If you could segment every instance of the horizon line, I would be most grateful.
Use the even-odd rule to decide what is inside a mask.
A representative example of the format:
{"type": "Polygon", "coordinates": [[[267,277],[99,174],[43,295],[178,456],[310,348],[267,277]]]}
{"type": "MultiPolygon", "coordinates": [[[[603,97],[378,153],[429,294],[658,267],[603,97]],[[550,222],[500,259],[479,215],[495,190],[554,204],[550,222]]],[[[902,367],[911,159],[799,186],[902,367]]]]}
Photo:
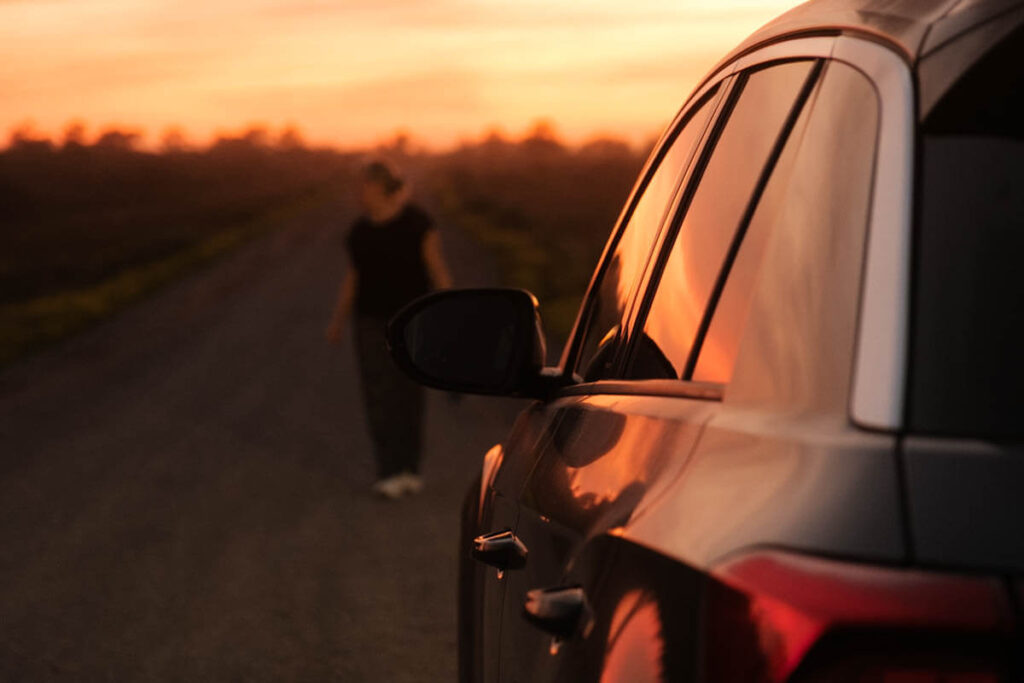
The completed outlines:
{"type": "Polygon", "coordinates": [[[539,116],[516,132],[501,124],[482,124],[475,133],[466,132],[439,140],[432,140],[405,126],[359,140],[331,139],[323,136],[307,137],[300,122],[272,123],[253,121],[233,126],[217,126],[205,135],[189,132],[186,126],[175,124],[149,127],[139,124],[122,122],[90,123],[81,118],[72,117],[58,130],[39,128],[32,117],[27,117],[0,128],[4,133],[0,149],[12,149],[18,140],[47,142],[57,147],[69,144],[95,145],[105,134],[119,133],[133,137],[133,147],[142,151],[158,151],[172,147],[193,150],[209,149],[220,140],[236,140],[248,137],[263,137],[267,147],[291,135],[303,146],[310,149],[327,148],[341,151],[375,149],[393,147],[402,139],[402,145],[419,152],[435,153],[483,142],[493,137],[514,143],[539,136],[548,137],[566,146],[577,147],[604,140],[621,142],[631,147],[647,146],[659,137],[662,129],[653,129],[643,134],[597,128],[575,133],[567,133],[550,116],[539,116]]]}

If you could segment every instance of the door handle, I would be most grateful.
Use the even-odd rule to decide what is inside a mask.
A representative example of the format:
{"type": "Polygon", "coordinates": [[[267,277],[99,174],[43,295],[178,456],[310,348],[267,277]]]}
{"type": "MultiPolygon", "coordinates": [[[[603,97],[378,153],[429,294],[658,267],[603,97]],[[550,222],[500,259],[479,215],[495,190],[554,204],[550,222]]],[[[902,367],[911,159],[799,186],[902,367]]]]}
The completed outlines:
{"type": "Polygon", "coordinates": [[[528,554],[528,549],[514,534],[509,528],[505,530],[482,535],[475,538],[473,543],[472,554],[473,558],[481,562],[497,568],[500,572],[511,569],[520,569],[525,565],[528,554]]]}
{"type": "Polygon", "coordinates": [[[577,586],[537,589],[527,592],[523,610],[524,618],[534,626],[560,640],[564,640],[581,631],[586,636],[592,626],[592,615],[583,589],[577,586]]]}

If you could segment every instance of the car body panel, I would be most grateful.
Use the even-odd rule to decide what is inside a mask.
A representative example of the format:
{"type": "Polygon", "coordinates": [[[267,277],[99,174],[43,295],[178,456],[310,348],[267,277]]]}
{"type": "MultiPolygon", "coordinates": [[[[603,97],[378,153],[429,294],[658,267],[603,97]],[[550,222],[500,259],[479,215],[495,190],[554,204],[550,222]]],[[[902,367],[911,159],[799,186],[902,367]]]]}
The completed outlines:
{"type": "MultiPolygon", "coordinates": [[[[519,521],[518,497],[526,478],[533,469],[536,458],[543,448],[541,441],[552,431],[547,423],[551,416],[541,403],[535,402],[521,412],[504,443],[491,450],[481,473],[480,490],[475,497],[480,501],[479,509],[464,510],[461,537],[464,543],[478,535],[507,529],[515,531],[519,521]]],[[[474,600],[475,605],[459,605],[460,614],[473,621],[474,638],[470,655],[462,657],[463,677],[469,680],[498,680],[502,616],[506,606],[506,582],[496,569],[474,561],[469,556],[469,547],[460,548],[462,562],[471,564],[463,573],[475,582],[475,596],[462,596],[474,600]]]]}
{"type": "MultiPolygon", "coordinates": [[[[480,668],[482,680],[499,680],[499,659],[501,648],[501,632],[502,616],[506,608],[506,583],[497,569],[475,562],[477,573],[479,620],[476,630],[479,636],[476,646],[479,653],[476,659],[475,666],[480,668]]],[[[518,507],[514,501],[496,492],[489,500],[479,527],[480,533],[517,528],[519,515],[518,507]]]]}
{"type": "Polygon", "coordinates": [[[530,667],[532,683],[553,683],[563,681],[586,683],[647,683],[694,680],[699,676],[702,657],[701,631],[706,577],[700,572],[614,535],[604,535],[593,540],[566,577],[566,582],[585,586],[592,616],[591,628],[586,637],[567,640],[557,647],[535,655],[530,667]],[[600,567],[600,580],[590,582],[587,575],[600,567]]]}
{"type": "Polygon", "coordinates": [[[704,401],[637,396],[599,395],[561,399],[552,406],[562,417],[552,440],[542,456],[523,493],[522,502],[541,516],[556,519],[582,537],[590,537],[620,526],[627,521],[639,505],[662,486],[665,479],[678,476],[715,404],[704,401]]]}
{"type": "MultiPolygon", "coordinates": [[[[982,23],[988,23],[998,18],[1000,24],[1007,24],[1011,27],[1018,25],[1020,20],[1011,13],[1024,7],[1022,0],[962,0],[931,26],[926,39],[921,47],[920,54],[923,57],[964,33],[979,30],[982,23]]],[[[956,71],[957,76],[970,65],[972,60],[963,61],[956,71]]]]}
{"type": "Polygon", "coordinates": [[[774,413],[723,408],[706,427],[686,472],[652,505],[638,514],[622,529],[623,537],[696,567],[705,568],[724,557],[751,547],[772,546],[887,562],[903,562],[906,558],[901,526],[899,490],[893,436],[868,433],[851,428],[836,416],[802,416],[786,419],[774,413]]]}
{"type": "Polygon", "coordinates": [[[929,43],[917,65],[918,87],[918,121],[924,121],[935,105],[955,82],[990,49],[1024,22],[1024,1],[1005,2],[1008,8],[966,32],[961,26],[951,27],[947,25],[964,18],[962,14],[953,15],[936,25],[929,37],[929,43]]]}
{"type": "Polygon", "coordinates": [[[1024,447],[955,439],[910,436],[903,442],[910,531],[915,559],[925,565],[1018,574],[1024,573],[1024,496],[1020,488],[1024,478],[1024,447]]]}
{"type": "Polygon", "coordinates": [[[593,599],[608,561],[607,533],[625,524],[637,508],[660,494],[667,482],[679,476],[713,405],[703,401],[666,401],[655,397],[596,396],[563,398],[550,403],[552,431],[520,497],[519,522],[515,532],[530,550],[530,559],[523,570],[507,573],[507,599],[502,627],[501,681],[536,681],[536,662],[549,656],[551,638],[524,621],[518,612],[527,590],[559,586],[569,581],[582,583],[593,599]]]}
{"type": "Polygon", "coordinates": [[[914,149],[914,89],[909,68],[889,50],[862,40],[842,36],[837,42],[833,58],[860,69],[877,88],[880,103],[877,153],[863,282],[853,384],[850,403],[850,417],[858,424],[875,429],[895,430],[902,426],[906,377],[905,369],[909,317],[914,149]]]}
{"type": "Polygon", "coordinates": [[[727,55],[713,71],[742,55],[774,42],[800,36],[836,32],[848,32],[886,42],[909,62],[917,55],[931,25],[956,5],[959,0],[818,0],[800,5],[786,12],[756,31],[727,55]]]}
{"type": "Polygon", "coordinates": [[[898,52],[911,65],[923,54],[954,36],[967,31],[1001,13],[1021,4],[1021,0],[814,0],[793,8],[760,28],[727,55],[712,72],[731,62],[736,58],[770,43],[805,35],[839,32],[870,38],[885,43],[898,52]]]}

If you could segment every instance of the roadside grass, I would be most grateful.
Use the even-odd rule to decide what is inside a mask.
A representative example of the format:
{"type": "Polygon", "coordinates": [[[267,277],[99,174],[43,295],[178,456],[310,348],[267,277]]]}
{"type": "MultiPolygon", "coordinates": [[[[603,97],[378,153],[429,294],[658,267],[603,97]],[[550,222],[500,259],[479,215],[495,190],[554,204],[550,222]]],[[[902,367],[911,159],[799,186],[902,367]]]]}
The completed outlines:
{"type": "Polygon", "coordinates": [[[644,159],[641,153],[621,141],[596,139],[577,147],[567,147],[542,130],[516,143],[494,136],[475,144],[470,143],[426,161],[425,175],[443,220],[460,228],[492,254],[501,285],[528,289],[537,296],[552,355],[560,348],[571,332],[582,299],[596,264],[644,159]]]}
{"type": "Polygon", "coordinates": [[[227,254],[255,238],[269,232],[312,204],[316,199],[305,198],[250,221],[224,228],[163,258],[123,269],[95,284],[0,305],[0,368],[82,330],[118,312],[168,284],[227,254]]]}
{"type": "Polygon", "coordinates": [[[538,296],[542,320],[549,344],[549,353],[555,355],[569,337],[598,253],[603,246],[606,235],[599,232],[588,236],[587,241],[549,228],[531,216],[508,215],[506,208],[478,199],[468,202],[458,188],[448,186],[437,190],[438,208],[444,221],[457,227],[486,250],[494,259],[501,285],[526,289],[538,296]]]}
{"type": "Polygon", "coordinates": [[[578,276],[557,259],[550,246],[539,243],[531,234],[512,228],[505,227],[449,204],[443,208],[445,219],[458,226],[494,256],[502,284],[529,290],[539,297],[544,328],[552,348],[560,348],[571,332],[586,283],[584,276],[578,276]],[[561,282],[552,284],[552,275],[562,275],[568,282],[567,286],[561,282]]]}

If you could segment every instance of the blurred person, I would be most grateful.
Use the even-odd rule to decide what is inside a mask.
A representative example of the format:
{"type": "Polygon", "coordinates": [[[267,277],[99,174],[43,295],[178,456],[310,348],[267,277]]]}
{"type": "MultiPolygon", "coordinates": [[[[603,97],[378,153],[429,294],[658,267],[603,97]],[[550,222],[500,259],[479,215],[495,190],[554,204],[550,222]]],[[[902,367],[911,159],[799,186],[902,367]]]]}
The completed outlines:
{"type": "Polygon", "coordinates": [[[392,499],[420,492],[424,486],[419,470],[421,460],[424,405],[424,390],[398,369],[386,348],[385,331],[387,320],[409,301],[432,290],[452,287],[452,279],[442,253],[439,234],[430,216],[409,199],[406,183],[390,164],[374,160],[363,167],[357,187],[361,214],[351,226],[347,239],[349,267],[341,284],[327,333],[328,340],[335,345],[341,341],[349,320],[354,318],[354,334],[365,408],[374,445],[378,478],[372,489],[376,494],[392,499]]]}

